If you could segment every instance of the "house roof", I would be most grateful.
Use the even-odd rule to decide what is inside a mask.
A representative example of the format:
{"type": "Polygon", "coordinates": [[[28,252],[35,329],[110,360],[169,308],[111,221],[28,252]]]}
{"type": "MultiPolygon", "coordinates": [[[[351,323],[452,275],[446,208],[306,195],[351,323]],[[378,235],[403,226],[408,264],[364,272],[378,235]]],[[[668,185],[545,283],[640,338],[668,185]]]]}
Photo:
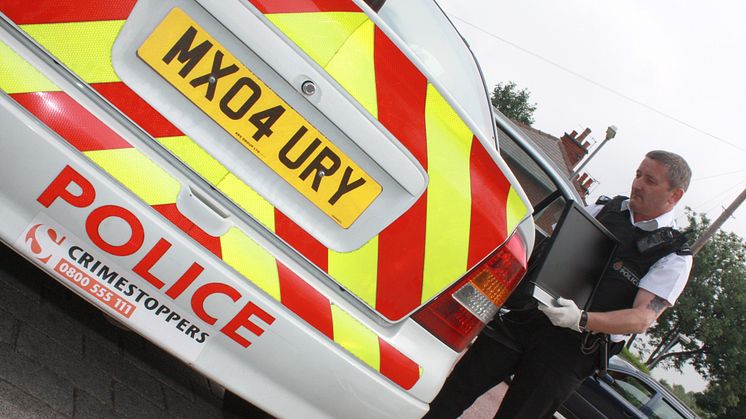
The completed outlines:
{"type": "MultiPolygon", "coordinates": [[[[529,141],[535,145],[538,152],[543,155],[547,163],[553,166],[558,174],[568,179],[572,176],[573,171],[571,166],[568,163],[568,157],[562,144],[562,140],[524,124],[508,119],[508,122],[525,134],[529,141]]],[[[520,151],[518,145],[514,144],[509,138],[507,134],[497,127],[498,138],[503,156],[516,162],[517,166],[526,170],[538,185],[542,185],[543,188],[554,188],[553,182],[549,178],[540,168],[536,167],[531,158],[520,151]]],[[[578,192],[581,199],[584,199],[585,193],[581,191],[580,186],[577,181],[573,181],[572,184],[578,192]]]]}
{"type": "MultiPolygon", "coordinates": [[[[528,138],[544,156],[549,163],[553,165],[558,172],[568,177],[572,173],[569,168],[561,146],[561,140],[551,135],[514,120],[507,118],[508,122],[525,134],[528,138]]],[[[498,139],[501,147],[509,147],[508,154],[518,161],[521,167],[532,167],[531,161],[520,161],[529,157],[522,157],[523,153],[517,152],[519,150],[512,150],[518,145],[512,145],[512,141],[507,141],[509,137],[497,126],[498,139]]]]}
{"type": "Polygon", "coordinates": [[[556,165],[560,172],[568,177],[572,172],[572,168],[569,167],[566,155],[563,151],[560,139],[549,134],[519,122],[513,121],[515,125],[519,127],[529,138],[532,142],[538,146],[551,160],[556,165]]]}

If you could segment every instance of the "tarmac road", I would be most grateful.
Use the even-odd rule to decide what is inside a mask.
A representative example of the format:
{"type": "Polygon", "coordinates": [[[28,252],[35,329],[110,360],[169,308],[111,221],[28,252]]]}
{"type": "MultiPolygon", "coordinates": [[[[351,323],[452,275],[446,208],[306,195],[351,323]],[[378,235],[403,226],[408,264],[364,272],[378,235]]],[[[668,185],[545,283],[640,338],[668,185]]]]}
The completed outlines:
{"type": "Polygon", "coordinates": [[[0,244],[0,418],[222,418],[221,404],[224,390],[170,355],[135,334],[118,328],[109,323],[99,311],[5,246],[0,244]]]}
{"type": "Polygon", "coordinates": [[[507,390],[507,384],[501,383],[477,399],[471,407],[465,411],[461,417],[461,419],[480,419],[493,418],[507,390]]]}

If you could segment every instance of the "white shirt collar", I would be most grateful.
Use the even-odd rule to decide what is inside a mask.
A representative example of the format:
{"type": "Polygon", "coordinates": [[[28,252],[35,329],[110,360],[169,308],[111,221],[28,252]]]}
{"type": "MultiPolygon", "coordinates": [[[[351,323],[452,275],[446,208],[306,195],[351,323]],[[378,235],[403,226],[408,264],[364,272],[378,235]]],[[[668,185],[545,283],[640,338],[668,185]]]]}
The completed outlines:
{"type": "Polygon", "coordinates": [[[634,217],[633,210],[630,208],[629,199],[622,201],[621,208],[622,211],[629,210],[630,214],[630,220],[633,225],[645,231],[653,231],[659,228],[666,227],[675,227],[675,220],[674,211],[672,210],[661,215],[653,219],[644,221],[634,222],[634,217]]]}

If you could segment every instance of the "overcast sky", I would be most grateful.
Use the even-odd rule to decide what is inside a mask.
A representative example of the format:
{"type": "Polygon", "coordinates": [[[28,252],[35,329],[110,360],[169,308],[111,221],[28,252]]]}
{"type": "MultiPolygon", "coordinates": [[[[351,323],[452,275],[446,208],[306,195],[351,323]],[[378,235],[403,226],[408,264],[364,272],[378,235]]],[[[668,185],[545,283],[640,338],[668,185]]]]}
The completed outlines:
{"type": "MultiPolygon", "coordinates": [[[[645,152],[654,149],[665,149],[681,154],[693,169],[693,181],[680,207],[679,225],[686,226],[682,206],[689,206],[714,220],[746,186],[746,129],[743,124],[746,107],[746,26],[742,24],[746,11],[746,1],[730,0],[706,3],[690,0],[562,0],[469,0],[437,0],[469,43],[479,61],[490,89],[499,82],[512,81],[531,92],[531,101],[538,103],[534,127],[558,137],[567,132],[591,128],[593,138],[600,144],[609,125],[616,125],[618,133],[585,168],[599,183],[590,196],[628,194],[632,177],[645,152]]],[[[746,238],[746,208],[745,204],[723,228],[746,238]]],[[[684,377],[665,377],[670,381],[684,384],[690,390],[701,390],[704,384],[689,373],[684,377]]]]}
{"type": "MultiPolygon", "coordinates": [[[[693,170],[692,184],[680,207],[689,206],[714,220],[746,186],[746,128],[743,123],[746,109],[746,28],[743,24],[746,2],[733,0],[705,3],[689,0],[620,0],[528,0],[514,1],[492,0],[437,0],[470,44],[482,67],[488,87],[511,80],[531,92],[531,101],[538,103],[534,127],[558,137],[564,133],[591,127],[593,138],[600,144],[609,125],[618,127],[617,137],[606,145],[585,168],[599,183],[590,196],[628,194],[633,174],[645,152],[655,148],[677,152],[687,159],[693,170]]],[[[746,237],[746,208],[746,204],[723,227],[746,237]]],[[[681,209],[680,224],[687,225],[681,209]]]]}

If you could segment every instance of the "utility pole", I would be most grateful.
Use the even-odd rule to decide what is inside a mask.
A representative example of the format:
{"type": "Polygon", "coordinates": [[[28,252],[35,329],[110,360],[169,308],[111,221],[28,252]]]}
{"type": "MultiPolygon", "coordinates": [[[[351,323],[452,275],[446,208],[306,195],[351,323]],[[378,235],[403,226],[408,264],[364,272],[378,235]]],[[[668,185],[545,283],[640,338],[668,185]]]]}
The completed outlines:
{"type": "Polygon", "coordinates": [[[746,189],[744,189],[734,201],[715,221],[697,240],[692,247],[692,251],[695,256],[698,253],[707,241],[719,230],[722,225],[746,199],[746,189]]]}

